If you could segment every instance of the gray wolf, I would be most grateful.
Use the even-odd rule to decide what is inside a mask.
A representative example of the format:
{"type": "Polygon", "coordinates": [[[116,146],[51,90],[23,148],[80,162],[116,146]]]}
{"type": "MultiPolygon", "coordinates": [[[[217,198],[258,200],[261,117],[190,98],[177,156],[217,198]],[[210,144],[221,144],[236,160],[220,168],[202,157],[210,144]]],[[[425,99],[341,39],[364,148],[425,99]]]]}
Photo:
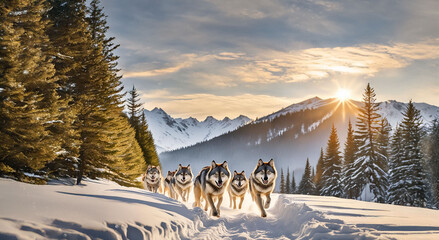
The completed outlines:
{"type": "Polygon", "coordinates": [[[271,200],[270,194],[272,193],[275,187],[275,181],[277,177],[277,173],[275,168],[273,158],[268,162],[264,162],[260,158],[255,169],[251,174],[249,178],[249,186],[253,202],[256,201],[256,203],[261,212],[262,218],[267,216],[265,209],[269,208],[271,200]],[[265,196],[265,205],[261,196],[265,196]]]}
{"type": "Polygon", "coordinates": [[[143,175],[142,180],[143,184],[144,182],[144,188],[151,192],[158,193],[156,192],[162,193],[162,180],[163,178],[161,174],[161,170],[160,166],[156,166],[148,165],[147,168],[146,173],[143,175]]]}
{"type": "Polygon", "coordinates": [[[176,200],[180,195],[185,203],[188,200],[189,194],[192,188],[192,183],[193,175],[191,170],[190,163],[189,165],[185,167],[180,164],[174,176],[173,181],[171,181],[171,185],[174,191],[174,195],[176,200]]]}
{"type": "Polygon", "coordinates": [[[246,193],[248,189],[248,180],[245,175],[245,173],[243,170],[240,174],[235,170],[228,187],[228,191],[230,200],[230,207],[232,207],[232,200],[233,202],[233,209],[236,209],[236,199],[240,197],[239,209],[241,209],[244,198],[246,193]]]}
{"type": "Polygon", "coordinates": [[[227,187],[230,176],[230,172],[228,168],[227,161],[225,161],[221,164],[218,164],[214,161],[212,161],[211,166],[204,167],[200,172],[195,179],[194,185],[195,207],[201,207],[201,196],[206,202],[204,210],[207,211],[208,205],[211,209],[211,214],[214,216],[220,217],[220,207],[223,199],[223,195],[227,187]],[[216,207],[214,201],[218,201],[216,207]]]}

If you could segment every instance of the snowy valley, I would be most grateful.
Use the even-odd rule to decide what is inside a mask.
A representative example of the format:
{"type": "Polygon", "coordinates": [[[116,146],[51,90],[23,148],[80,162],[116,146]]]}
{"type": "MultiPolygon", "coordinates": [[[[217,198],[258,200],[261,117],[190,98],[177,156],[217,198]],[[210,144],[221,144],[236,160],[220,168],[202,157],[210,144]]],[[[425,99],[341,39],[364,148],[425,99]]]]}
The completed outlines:
{"type": "MultiPolygon", "coordinates": [[[[332,124],[336,127],[341,144],[343,144],[346,138],[349,118],[355,127],[357,107],[363,103],[352,100],[343,104],[336,99],[323,99],[316,97],[304,101],[294,104],[242,126],[233,131],[218,136],[210,140],[182,149],[160,153],[160,160],[167,171],[175,168],[179,163],[190,164],[198,171],[203,167],[206,161],[216,160],[221,161],[227,160],[235,165],[237,170],[251,171],[255,161],[260,158],[267,161],[274,157],[277,168],[289,169],[296,172],[298,178],[302,174],[306,159],[309,158],[311,165],[315,166],[320,152],[320,148],[325,148],[332,124]]],[[[393,128],[402,121],[402,113],[406,107],[406,103],[391,100],[379,103],[379,114],[387,119],[393,128]]],[[[434,118],[439,117],[439,107],[424,103],[414,103],[415,107],[420,110],[424,126],[428,126],[434,118]]]]}

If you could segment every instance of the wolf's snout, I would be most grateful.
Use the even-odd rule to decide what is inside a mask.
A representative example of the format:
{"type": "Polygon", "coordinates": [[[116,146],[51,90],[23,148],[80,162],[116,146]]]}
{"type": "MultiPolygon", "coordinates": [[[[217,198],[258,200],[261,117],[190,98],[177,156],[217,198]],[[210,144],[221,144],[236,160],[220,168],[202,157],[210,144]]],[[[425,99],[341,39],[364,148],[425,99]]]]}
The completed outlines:
{"type": "Polygon", "coordinates": [[[267,181],[268,179],[268,177],[266,176],[264,176],[264,180],[267,181]]]}

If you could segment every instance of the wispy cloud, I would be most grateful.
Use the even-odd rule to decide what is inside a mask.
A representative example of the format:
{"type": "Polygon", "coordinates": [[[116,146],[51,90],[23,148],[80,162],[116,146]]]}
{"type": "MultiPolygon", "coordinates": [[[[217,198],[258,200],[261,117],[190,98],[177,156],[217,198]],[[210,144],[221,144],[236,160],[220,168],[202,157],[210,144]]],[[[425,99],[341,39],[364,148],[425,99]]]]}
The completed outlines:
{"type": "Polygon", "coordinates": [[[148,103],[146,107],[160,106],[166,111],[171,113],[177,117],[187,117],[191,116],[201,119],[209,115],[212,115],[219,119],[226,117],[236,117],[244,113],[249,117],[254,118],[262,116],[271,113],[275,109],[279,109],[287,106],[298,99],[271,96],[267,95],[245,94],[230,96],[225,96],[210,94],[194,94],[174,95],[170,92],[166,90],[158,90],[144,93],[141,95],[142,99],[146,99],[148,103]]]}
{"type": "Polygon", "coordinates": [[[382,70],[400,68],[405,67],[415,60],[434,59],[439,58],[439,39],[417,43],[399,43],[388,45],[371,44],[349,47],[323,48],[311,48],[299,51],[283,52],[273,52],[267,53],[242,66],[238,66],[233,69],[233,73],[241,80],[247,82],[271,83],[274,82],[299,82],[303,81],[327,78],[331,76],[348,75],[362,77],[370,77],[382,70]]]}

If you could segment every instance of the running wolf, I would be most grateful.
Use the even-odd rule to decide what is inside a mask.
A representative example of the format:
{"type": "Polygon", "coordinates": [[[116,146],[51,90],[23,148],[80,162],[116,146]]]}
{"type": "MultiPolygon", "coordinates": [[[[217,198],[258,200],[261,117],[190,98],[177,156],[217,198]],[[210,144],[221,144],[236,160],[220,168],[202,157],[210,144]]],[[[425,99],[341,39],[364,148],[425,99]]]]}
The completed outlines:
{"type": "Polygon", "coordinates": [[[158,193],[156,192],[162,193],[162,178],[161,170],[160,166],[156,166],[148,165],[147,169],[145,174],[143,175],[142,180],[144,184],[144,188],[151,192],[158,193]]]}
{"type": "Polygon", "coordinates": [[[239,209],[241,209],[244,198],[248,188],[248,181],[245,175],[245,173],[243,170],[240,174],[235,170],[232,178],[230,183],[228,187],[228,191],[230,200],[230,207],[232,207],[232,200],[233,202],[233,209],[236,209],[236,198],[240,198],[239,209]]]}
{"type": "Polygon", "coordinates": [[[187,201],[192,187],[192,183],[193,175],[191,169],[190,164],[186,167],[185,167],[180,164],[174,176],[173,181],[171,181],[171,186],[174,191],[174,195],[176,200],[180,195],[185,203],[187,201]]]}
{"type": "Polygon", "coordinates": [[[223,195],[227,187],[228,182],[230,177],[230,172],[228,168],[227,161],[225,161],[221,164],[218,164],[214,161],[212,161],[211,166],[204,167],[200,172],[196,178],[194,184],[195,207],[201,207],[201,196],[206,202],[204,210],[207,211],[209,205],[211,209],[211,214],[214,216],[220,217],[220,207],[223,199],[223,195]],[[217,205],[216,207],[214,201],[218,200],[217,201],[217,205]]]}
{"type": "Polygon", "coordinates": [[[175,191],[172,186],[171,183],[171,182],[175,181],[174,176],[177,171],[176,170],[174,171],[168,171],[166,178],[164,180],[164,194],[168,194],[169,197],[173,198],[177,197],[175,195],[175,191]]]}
{"type": "Polygon", "coordinates": [[[275,168],[273,158],[268,162],[263,162],[260,158],[255,169],[251,174],[249,181],[250,186],[249,186],[253,202],[255,201],[261,212],[262,218],[267,216],[265,209],[269,208],[271,200],[270,194],[272,193],[275,187],[275,182],[277,175],[276,169],[275,168]],[[265,201],[265,205],[262,199],[262,196],[265,196],[266,200],[265,201]]]}

